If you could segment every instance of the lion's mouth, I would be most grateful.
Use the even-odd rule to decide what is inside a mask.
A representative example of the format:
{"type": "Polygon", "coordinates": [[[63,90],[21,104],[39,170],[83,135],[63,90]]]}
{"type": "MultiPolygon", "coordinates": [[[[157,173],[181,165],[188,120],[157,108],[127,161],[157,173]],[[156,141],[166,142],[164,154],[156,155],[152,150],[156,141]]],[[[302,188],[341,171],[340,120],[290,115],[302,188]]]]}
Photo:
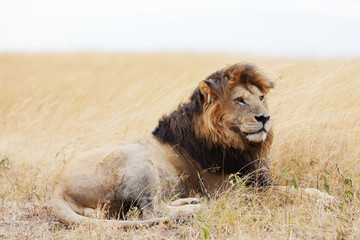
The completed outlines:
{"type": "Polygon", "coordinates": [[[266,126],[265,124],[257,131],[251,132],[243,131],[239,122],[235,122],[235,125],[236,127],[232,129],[232,130],[238,134],[242,134],[243,135],[251,142],[260,142],[265,140],[267,135],[267,133],[270,128],[268,124],[266,126]]]}
{"type": "Polygon", "coordinates": [[[264,127],[263,128],[256,132],[249,133],[243,132],[246,136],[260,133],[262,132],[267,133],[267,132],[264,127]]]}
{"type": "Polygon", "coordinates": [[[248,136],[258,134],[264,132],[266,134],[267,132],[265,128],[265,125],[259,130],[255,132],[246,132],[241,130],[241,128],[240,123],[236,122],[235,121],[235,126],[232,127],[231,130],[236,133],[241,134],[239,133],[246,135],[244,136],[248,136]]]}
{"type": "Polygon", "coordinates": [[[251,142],[260,142],[265,141],[267,135],[267,131],[266,131],[263,126],[259,131],[251,133],[244,133],[247,139],[251,142]]]}

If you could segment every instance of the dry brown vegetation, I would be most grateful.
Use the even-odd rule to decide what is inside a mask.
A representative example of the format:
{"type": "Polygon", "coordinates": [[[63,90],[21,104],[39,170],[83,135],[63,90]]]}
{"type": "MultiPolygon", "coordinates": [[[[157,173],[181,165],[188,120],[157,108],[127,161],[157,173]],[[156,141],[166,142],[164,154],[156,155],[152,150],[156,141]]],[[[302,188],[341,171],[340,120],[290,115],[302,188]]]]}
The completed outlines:
{"type": "Polygon", "coordinates": [[[177,239],[181,238],[200,239],[204,238],[215,239],[360,239],[360,79],[360,60],[319,60],[269,59],[239,56],[220,55],[164,54],[70,54],[46,55],[0,54],[0,238],[73,239],[125,239],[177,239]],[[288,195],[271,191],[255,193],[238,186],[221,193],[212,194],[210,198],[202,200],[205,206],[194,218],[182,224],[162,225],[146,228],[121,230],[107,225],[77,227],[68,229],[56,221],[50,210],[49,202],[52,186],[55,178],[66,159],[81,151],[117,142],[131,140],[150,134],[161,115],[174,109],[180,101],[185,101],[200,80],[221,67],[237,62],[250,62],[257,65],[276,82],[276,87],[270,94],[270,104],[275,134],[271,157],[273,174],[277,183],[291,185],[298,183],[300,187],[312,186],[332,195],[338,200],[338,205],[331,210],[316,202],[302,199],[300,195],[288,195]]]}

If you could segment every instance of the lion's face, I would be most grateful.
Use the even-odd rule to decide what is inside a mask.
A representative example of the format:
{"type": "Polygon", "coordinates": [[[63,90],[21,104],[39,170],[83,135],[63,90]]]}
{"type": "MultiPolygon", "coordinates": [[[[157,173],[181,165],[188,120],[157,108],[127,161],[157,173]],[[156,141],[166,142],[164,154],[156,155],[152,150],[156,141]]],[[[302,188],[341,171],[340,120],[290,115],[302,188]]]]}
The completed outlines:
{"type": "Polygon", "coordinates": [[[239,85],[234,87],[230,92],[223,109],[224,114],[222,118],[223,118],[223,124],[229,127],[231,130],[243,135],[251,142],[260,142],[265,140],[268,132],[271,127],[270,115],[266,107],[266,102],[264,94],[257,87],[253,85],[245,86],[239,85]]]}
{"type": "Polygon", "coordinates": [[[236,64],[225,68],[211,75],[206,80],[199,82],[199,89],[203,97],[203,112],[196,126],[197,134],[211,143],[217,143],[226,146],[230,146],[239,149],[244,148],[247,142],[259,143],[265,141],[272,143],[270,115],[267,109],[265,94],[273,87],[273,83],[259,72],[254,66],[245,64],[236,64]]]}

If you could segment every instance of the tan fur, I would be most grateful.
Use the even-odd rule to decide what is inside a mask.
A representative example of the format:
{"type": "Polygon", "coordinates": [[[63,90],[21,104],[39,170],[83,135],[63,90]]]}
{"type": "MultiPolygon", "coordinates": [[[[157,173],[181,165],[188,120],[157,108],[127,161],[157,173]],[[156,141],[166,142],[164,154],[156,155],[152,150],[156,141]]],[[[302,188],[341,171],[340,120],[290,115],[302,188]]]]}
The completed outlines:
{"type": "MultiPolygon", "coordinates": [[[[104,220],[91,218],[97,216],[97,209],[103,209],[110,213],[120,212],[131,205],[140,207],[145,220],[139,221],[120,221],[108,220],[121,227],[148,225],[169,220],[170,217],[181,217],[188,216],[201,207],[196,198],[188,198],[202,191],[204,187],[215,189],[222,185],[227,178],[227,174],[214,172],[204,169],[195,161],[189,161],[188,157],[180,152],[175,150],[173,146],[160,141],[157,137],[152,136],[134,142],[115,145],[89,151],[67,161],[55,182],[52,197],[52,208],[59,220],[68,224],[77,224],[89,222],[97,223],[104,220]],[[168,201],[173,198],[181,198],[168,206],[168,201]],[[165,218],[155,218],[161,213],[165,218]]],[[[202,114],[194,119],[195,134],[208,145],[220,144],[225,148],[229,147],[246,150],[251,141],[255,141],[258,147],[252,149],[261,160],[267,157],[273,137],[270,120],[262,126],[254,116],[269,116],[265,99],[261,100],[272,86],[271,82],[254,70],[249,71],[248,66],[239,64],[220,70],[229,85],[221,92],[209,86],[210,82],[203,81],[199,83],[199,89],[204,99],[202,114]],[[242,107],[240,102],[234,101],[240,97],[247,102],[248,107],[242,107]],[[266,130],[257,134],[262,127],[266,130]],[[244,79],[244,73],[250,79],[244,79]]],[[[259,168],[267,165],[267,161],[258,161],[259,168]]],[[[211,82],[214,76],[210,75],[206,80],[211,82]]]]}

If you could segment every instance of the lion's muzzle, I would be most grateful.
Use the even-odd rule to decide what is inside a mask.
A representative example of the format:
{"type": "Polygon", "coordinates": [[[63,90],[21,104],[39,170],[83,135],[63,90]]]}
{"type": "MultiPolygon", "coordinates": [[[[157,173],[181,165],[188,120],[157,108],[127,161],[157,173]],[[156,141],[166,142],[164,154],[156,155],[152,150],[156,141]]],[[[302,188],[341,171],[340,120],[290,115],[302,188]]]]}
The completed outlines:
{"type": "Polygon", "coordinates": [[[268,115],[264,114],[264,115],[253,116],[252,118],[244,118],[242,124],[239,120],[235,122],[237,126],[240,130],[246,137],[249,141],[254,142],[261,142],[265,140],[267,135],[267,132],[270,130],[271,126],[270,115],[268,115]]]}

